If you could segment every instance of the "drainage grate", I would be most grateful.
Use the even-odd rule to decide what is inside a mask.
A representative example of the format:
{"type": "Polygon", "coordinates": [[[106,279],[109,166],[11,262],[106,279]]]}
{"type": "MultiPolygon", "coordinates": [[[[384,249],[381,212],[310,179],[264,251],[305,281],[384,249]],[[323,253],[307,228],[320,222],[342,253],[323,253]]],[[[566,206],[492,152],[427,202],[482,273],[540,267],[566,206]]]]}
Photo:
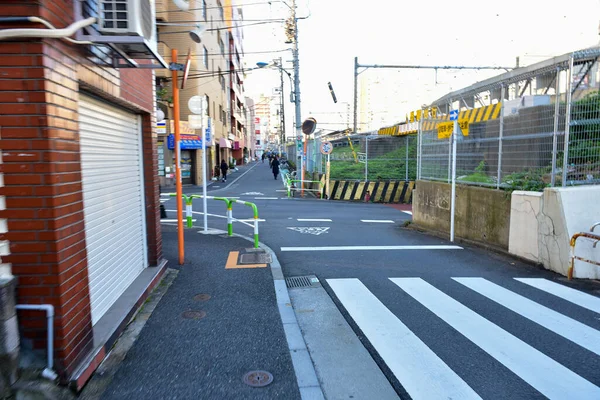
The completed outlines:
{"type": "Polygon", "coordinates": [[[312,287],[318,284],[319,282],[318,278],[312,274],[308,276],[289,277],[285,279],[287,287],[290,288],[295,288],[312,287]]]}
{"type": "Polygon", "coordinates": [[[264,264],[271,263],[272,259],[271,254],[263,253],[249,253],[247,254],[242,254],[240,257],[240,264],[264,264]]]}

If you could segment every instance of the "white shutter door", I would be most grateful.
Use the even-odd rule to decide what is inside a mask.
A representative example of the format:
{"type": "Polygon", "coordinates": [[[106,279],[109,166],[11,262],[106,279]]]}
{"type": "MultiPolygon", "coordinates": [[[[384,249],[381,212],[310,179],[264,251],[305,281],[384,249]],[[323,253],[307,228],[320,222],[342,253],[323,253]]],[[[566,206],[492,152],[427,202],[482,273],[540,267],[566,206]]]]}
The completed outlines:
{"type": "Polygon", "coordinates": [[[142,271],[147,265],[143,184],[141,128],[138,116],[100,101],[80,95],[79,110],[79,124],[85,225],[90,295],[91,299],[92,323],[96,323],[142,271]]]}

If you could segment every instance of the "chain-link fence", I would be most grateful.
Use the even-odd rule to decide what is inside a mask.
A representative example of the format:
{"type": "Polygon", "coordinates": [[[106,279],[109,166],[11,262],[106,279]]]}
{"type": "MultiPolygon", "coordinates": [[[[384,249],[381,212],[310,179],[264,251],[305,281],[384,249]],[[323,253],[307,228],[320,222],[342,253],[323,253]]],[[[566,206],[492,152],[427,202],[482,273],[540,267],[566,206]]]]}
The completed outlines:
{"type": "MultiPolygon", "coordinates": [[[[405,136],[382,136],[372,133],[353,135],[335,139],[331,141],[334,147],[330,157],[330,179],[337,180],[414,180],[416,176],[417,135],[405,136]]],[[[321,154],[320,149],[322,141],[327,140],[327,137],[318,138],[307,141],[307,162],[306,168],[308,172],[324,173],[327,157],[321,154]]]]}
{"type": "Polygon", "coordinates": [[[540,190],[547,186],[589,184],[600,184],[600,70],[599,63],[600,49],[589,49],[509,73],[499,77],[447,95],[422,112],[423,117],[419,122],[419,179],[450,181],[452,158],[451,137],[453,122],[449,120],[449,110],[461,110],[457,120],[462,132],[457,136],[456,171],[457,180],[461,183],[530,190],[540,190]]]}

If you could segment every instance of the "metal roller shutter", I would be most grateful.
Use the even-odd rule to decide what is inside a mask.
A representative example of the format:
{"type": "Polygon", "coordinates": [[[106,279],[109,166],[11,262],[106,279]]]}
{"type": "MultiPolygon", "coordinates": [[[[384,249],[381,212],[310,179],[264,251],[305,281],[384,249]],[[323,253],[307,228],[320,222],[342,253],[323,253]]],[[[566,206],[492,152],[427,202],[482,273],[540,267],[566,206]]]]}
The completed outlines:
{"type": "Polygon", "coordinates": [[[79,123],[84,210],[90,297],[93,325],[100,319],[147,265],[146,236],[143,183],[143,159],[140,117],[113,106],[86,96],[80,96],[79,109],[79,123]]]}

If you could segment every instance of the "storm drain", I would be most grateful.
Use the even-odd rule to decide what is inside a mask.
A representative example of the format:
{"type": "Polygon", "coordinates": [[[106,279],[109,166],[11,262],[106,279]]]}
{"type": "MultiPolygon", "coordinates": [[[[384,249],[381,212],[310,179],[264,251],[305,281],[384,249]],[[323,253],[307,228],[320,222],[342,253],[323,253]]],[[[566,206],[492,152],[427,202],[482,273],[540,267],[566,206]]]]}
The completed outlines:
{"type": "Polygon", "coordinates": [[[253,253],[242,254],[240,257],[240,264],[264,264],[271,263],[272,259],[271,254],[257,252],[253,253]]]}
{"type": "Polygon", "coordinates": [[[288,288],[305,288],[317,286],[320,283],[317,277],[313,275],[308,275],[310,276],[305,276],[289,277],[285,279],[288,288]]]}

